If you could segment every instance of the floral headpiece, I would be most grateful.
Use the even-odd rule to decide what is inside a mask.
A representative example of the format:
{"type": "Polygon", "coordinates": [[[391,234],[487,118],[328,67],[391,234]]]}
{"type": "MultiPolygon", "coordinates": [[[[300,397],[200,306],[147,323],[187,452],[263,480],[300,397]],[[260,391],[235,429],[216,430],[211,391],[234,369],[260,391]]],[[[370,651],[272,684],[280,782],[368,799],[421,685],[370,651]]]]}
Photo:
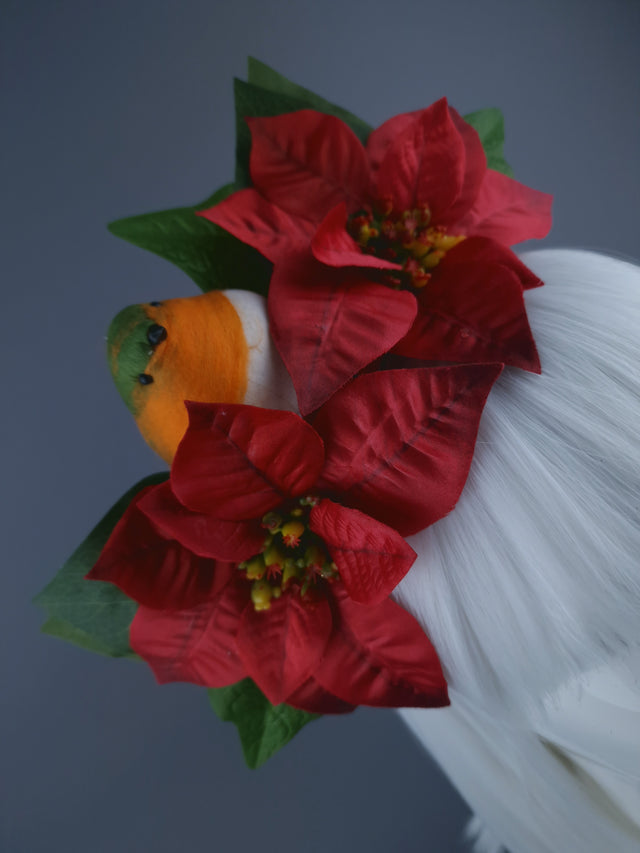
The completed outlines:
{"type": "Polygon", "coordinates": [[[389,597],[417,557],[406,539],[452,511],[466,482],[484,402],[505,364],[539,373],[540,364],[525,312],[523,290],[542,284],[508,247],[549,232],[551,197],[516,183],[502,155],[503,123],[499,110],[484,110],[462,117],[442,99],[426,109],[393,117],[375,130],[344,110],[287,80],[256,60],[249,60],[249,83],[236,81],[237,163],[235,181],[199,205],[120,220],[109,226],[114,233],[176,263],[202,288],[203,296],[128,307],[111,323],[108,354],[115,381],[143,434],[172,469],[139,482],[117,503],[36,599],[50,614],[43,630],[100,653],[146,659],[160,682],[187,681],[207,687],[214,711],[237,724],[248,764],[258,766],[317,714],[349,712],[359,704],[390,707],[446,705],[447,687],[436,652],[418,622],[389,597]],[[261,297],[267,297],[270,336],[260,337],[261,297]]]}

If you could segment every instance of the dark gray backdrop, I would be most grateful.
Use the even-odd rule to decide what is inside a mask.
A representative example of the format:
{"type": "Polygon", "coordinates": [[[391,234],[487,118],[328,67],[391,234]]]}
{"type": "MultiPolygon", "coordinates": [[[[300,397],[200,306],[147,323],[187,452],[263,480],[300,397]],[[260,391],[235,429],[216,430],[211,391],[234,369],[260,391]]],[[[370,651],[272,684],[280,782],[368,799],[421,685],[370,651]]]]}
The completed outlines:
{"type": "Polygon", "coordinates": [[[139,436],[111,383],[104,361],[103,336],[109,320],[124,304],[195,293],[195,287],[175,267],[111,237],[103,226],[116,217],[200,200],[233,175],[232,77],[244,75],[246,54],[254,55],[375,124],[400,111],[419,108],[446,94],[461,113],[498,104],[507,116],[507,155],[521,181],[556,194],[554,231],[546,244],[594,247],[637,258],[640,5],[634,0],[383,2],[365,0],[200,2],[5,0],[2,4],[2,104],[4,163],[2,326],[3,438],[3,665],[2,765],[5,781],[2,849],[12,853],[200,853],[253,850],[304,853],[371,851],[456,851],[466,808],[392,712],[361,710],[351,717],[316,722],[259,772],[245,770],[234,728],[215,719],[201,690],[185,685],[158,687],[144,666],[108,660],[38,634],[42,616],[29,602],[113,501],[135,481],[161,466],[139,436]]]}

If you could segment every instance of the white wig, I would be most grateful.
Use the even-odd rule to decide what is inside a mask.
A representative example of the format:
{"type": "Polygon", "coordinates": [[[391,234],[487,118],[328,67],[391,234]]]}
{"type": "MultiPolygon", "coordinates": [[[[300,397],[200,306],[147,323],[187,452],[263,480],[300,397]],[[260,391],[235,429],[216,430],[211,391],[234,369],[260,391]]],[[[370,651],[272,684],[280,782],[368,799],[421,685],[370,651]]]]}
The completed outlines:
{"type": "Polygon", "coordinates": [[[410,540],[420,557],[394,596],[419,620],[437,647],[452,690],[451,709],[402,712],[409,725],[442,765],[487,828],[476,831],[477,850],[499,850],[502,844],[515,853],[638,851],[640,843],[640,658],[633,655],[640,645],[640,445],[640,270],[632,264],[583,251],[546,250],[526,254],[522,259],[546,282],[544,287],[527,293],[527,309],[543,366],[541,377],[507,368],[489,396],[468,481],[457,507],[449,516],[410,540]]]}

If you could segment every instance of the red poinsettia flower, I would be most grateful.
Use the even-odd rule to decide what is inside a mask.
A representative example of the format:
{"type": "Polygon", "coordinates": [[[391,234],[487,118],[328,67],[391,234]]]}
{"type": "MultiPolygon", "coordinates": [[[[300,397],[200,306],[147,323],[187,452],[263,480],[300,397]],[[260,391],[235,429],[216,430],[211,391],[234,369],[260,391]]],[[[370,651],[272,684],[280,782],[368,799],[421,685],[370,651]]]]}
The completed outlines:
{"type": "Polygon", "coordinates": [[[365,148],[346,124],[334,117],[309,110],[274,117],[248,119],[252,137],[250,166],[253,188],[240,191],[201,214],[259,250],[276,264],[268,298],[273,337],[293,378],[303,414],[313,410],[354,374],[390,350],[409,358],[448,363],[505,363],[539,373],[539,360],[526,317],[522,289],[542,284],[508,248],[516,243],[548,234],[551,198],[489,168],[478,134],[442,99],[423,111],[395,116],[371,134],[365,148]]]}
{"type": "Polygon", "coordinates": [[[430,706],[447,704],[447,692],[437,655],[418,623],[388,597],[416,558],[404,537],[436,521],[454,506],[467,477],[482,407],[501,365],[482,365],[379,372],[357,378],[317,412],[312,426],[293,413],[239,405],[188,403],[190,426],[176,453],[169,482],[143,490],[116,526],[89,578],[112,582],[140,604],[130,631],[131,647],[151,665],[159,681],[185,681],[220,688],[250,676],[273,704],[284,702],[316,712],[344,712],[359,704],[391,706],[430,706]]]}

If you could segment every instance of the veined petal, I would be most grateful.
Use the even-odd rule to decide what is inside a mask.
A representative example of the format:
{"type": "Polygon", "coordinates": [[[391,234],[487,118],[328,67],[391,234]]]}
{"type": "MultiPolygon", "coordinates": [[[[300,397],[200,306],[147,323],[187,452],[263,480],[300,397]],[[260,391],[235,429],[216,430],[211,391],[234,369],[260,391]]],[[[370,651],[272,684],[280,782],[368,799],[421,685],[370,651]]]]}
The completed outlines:
{"type": "Polygon", "coordinates": [[[326,599],[313,600],[310,596],[300,597],[296,592],[286,593],[279,599],[273,599],[268,610],[258,611],[250,604],[244,609],[237,641],[239,653],[248,674],[273,704],[281,704],[308,679],[322,656],[331,632],[332,620],[331,610],[326,599]]]}
{"type": "Polygon", "coordinates": [[[530,188],[501,173],[488,169],[486,173],[476,201],[469,213],[460,220],[457,226],[461,233],[465,233],[492,238],[508,246],[533,238],[544,238],[549,232],[552,222],[551,214],[552,196],[530,188]]]}
{"type": "Polygon", "coordinates": [[[350,209],[357,209],[369,194],[369,166],[363,146],[350,128],[337,118],[310,109],[278,116],[248,119],[252,137],[250,168],[253,184],[264,197],[291,215],[317,223],[339,202],[345,201],[350,209]]]}
{"type": "Polygon", "coordinates": [[[261,550],[265,537],[265,532],[257,521],[225,521],[206,514],[193,512],[181,504],[172,492],[170,482],[148,491],[138,503],[139,509],[150,519],[165,538],[174,539],[196,555],[225,561],[240,562],[254,555],[261,550]]]}
{"type": "Polygon", "coordinates": [[[231,563],[198,556],[173,539],[164,538],[147,516],[139,509],[138,503],[160,486],[142,490],[115,527],[96,564],[87,575],[89,579],[111,582],[120,588],[126,595],[149,608],[175,610],[188,608],[210,599],[227,583],[233,571],[231,563]]]}
{"type": "Polygon", "coordinates": [[[397,211],[410,210],[427,203],[431,211],[433,222],[437,223],[458,197],[464,183],[466,154],[464,144],[449,111],[447,100],[443,98],[419,114],[417,120],[406,127],[390,144],[378,171],[377,197],[391,199],[397,211]]]}
{"type": "Polygon", "coordinates": [[[403,133],[409,127],[415,123],[424,110],[418,110],[393,116],[371,132],[366,142],[366,150],[372,174],[376,175],[387,153],[389,147],[396,137],[403,133]]]}
{"type": "Polygon", "coordinates": [[[416,313],[416,300],[412,294],[395,291],[384,285],[373,283],[354,271],[329,269],[310,256],[300,255],[276,266],[270,288],[268,304],[273,339],[292,378],[302,415],[317,408],[356,373],[388,351],[409,331],[416,313]]]}
{"type": "Polygon", "coordinates": [[[336,589],[337,620],[324,656],[314,673],[315,678],[327,690],[349,703],[388,707],[441,707],[449,704],[447,687],[436,651],[415,619],[389,598],[374,606],[358,604],[336,589]]]}
{"type": "Polygon", "coordinates": [[[198,215],[221,227],[243,242],[252,246],[273,262],[286,253],[298,246],[307,246],[314,232],[314,226],[305,219],[293,216],[268,201],[254,189],[245,189],[236,192],[210,209],[197,212],[198,215]]]}
{"type": "Polygon", "coordinates": [[[400,265],[377,256],[363,253],[360,247],[348,233],[346,229],[347,219],[347,211],[345,203],[341,203],[329,212],[318,228],[311,242],[314,257],[319,261],[327,265],[337,267],[351,266],[366,268],[389,269],[403,269],[400,265]]]}
{"type": "Polygon", "coordinates": [[[349,713],[355,710],[355,706],[342,700],[325,690],[314,678],[312,676],[287,698],[287,704],[310,713],[327,714],[338,714],[349,713]]]}
{"type": "Polygon", "coordinates": [[[312,422],[325,441],[326,461],[319,487],[338,492],[341,501],[387,524],[404,536],[413,534],[437,521],[453,509],[465,484],[472,458],[481,414],[488,394],[503,365],[494,364],[453,367],[431,367],[370,373],[359,377],[332,397],[315,415],[312,422]]]}
{"type": "Polygon", "coordinates": [[[348,594],[354,601],[364,604],[377,604],[388,596],[406,574],[416,558],[416,553],[395,530],[357,510],[345,507],[326,499],[312,509],[310,520],[310,528],[323,539],[333,560],[337,565],[340,577],[348,594]]]}
{"type": "Polygon", "coordinates": [[[176,453],[171,472],[171,483],[174,494],[189,509],[231,521],[257,519],[288,497],[302,494],[310,490],[315,483],[323,466],[324,456],[322,441],[307,423],[291,412],[234,404],[208,404],[191,402],[187,404],[189,414],[189,427],[176,453]]]}
{"type": "Polygon", "coordinates": [[[449,107],[450,116],[459,135],[464,149],[463,179],[458,195],[449,208],[441,213],[437,221],[441,225],[451,225],[455,231],[455,223],[471,209],[477,198],[487,170],[487,161],[483,146],[477,131],[463,119],[455,109],[449,107]]]}
{"type": "Polygon", "coordinates": [[[540,362],[527,317],[521,284],[517,274],[501,264],[485,263],[448,263],[446,257],[420,295],[418,316],[411,330],[395,349],[397,354],[412,358],[460,363],[489,363],[500,362],[540,374],[540,362]]]}
{"type": "Polygon", "coordinates": [[[525,265],[511,249],[495,240],[487,237],[473,236],[462,241],[446,253],[446,258],[443,262],[443,269],[448,269],[453,263],[472,263],[478,265],[490,263],[499,264],[509,269],[518,277],[523,289],[529,289],[544,285],[542,281],[525,265]]]}
{"type": "Polygon", "coordinates": [[[214,600],[194,608],[177,611],[155,610],[144,607],[139,607],[130,629],[131,648],[150,665],[159,683],[181,681],[212,687],[221,687],[236,683],[247,675],[237,653],[236,636],[242,611],[248,599],[248,586],[232,582],[227,585],[214,600]]]}

